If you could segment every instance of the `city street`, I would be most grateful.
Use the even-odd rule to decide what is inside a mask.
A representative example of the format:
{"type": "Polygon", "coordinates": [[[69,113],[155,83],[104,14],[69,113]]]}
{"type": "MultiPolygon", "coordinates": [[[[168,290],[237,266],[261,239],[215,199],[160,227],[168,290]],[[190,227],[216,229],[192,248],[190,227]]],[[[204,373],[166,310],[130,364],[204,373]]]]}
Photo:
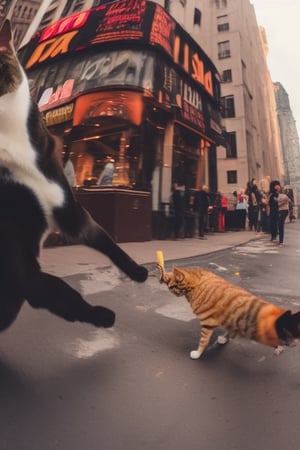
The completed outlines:
{"type": "MultiPolygon", "coordinates": [[[[105,330],[78,323],[67,323],[45,311],[36,311],[25,305],[14,325],[0,336],[1,450],[229,450],[296,450],[300,443],[300,346],[287,348],[280,356],[275,356],[271,349],[250,341],[236,339],[221,347],[214,345],[198,362],[189,359],[189,352],[197,346],[199,335],[199,322],[193,315],[185,299],[173,296],[157,279],[158,274],[154,263],[149,263],[150,276],[145,284],[137,284],[125,278],[109,264],[100,272],[92,263],[79,273],[63,267],[57,262],[56,273],[60,270],[67,282],[81,291],[91,303],[109,306],[117,312],[117,320],[113,329],[105,330]]],[[[269,236],[265,235],[245,244],[208,254],[166,262],[168,270],[173,266],[202,266],[274,303],[300,311],[300,222],[286,225],[286,246],[281,249],[269,242],[269,236]]],[[[208,236],[212,243],[214,236],[208,236]]]]}

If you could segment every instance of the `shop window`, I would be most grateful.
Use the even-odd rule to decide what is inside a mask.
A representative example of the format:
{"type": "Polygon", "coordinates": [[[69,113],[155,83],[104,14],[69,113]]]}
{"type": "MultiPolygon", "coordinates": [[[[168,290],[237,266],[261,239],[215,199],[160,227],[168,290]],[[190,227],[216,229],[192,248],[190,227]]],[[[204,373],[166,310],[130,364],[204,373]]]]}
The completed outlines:
{"type": "Polygon", "coordinates": [[[227,133],[227,139],[226,154],[226,158],[237,158],[237,154],[236,137],[236,133],[234,132],[231,132],[227,133]]]}
{"type": "Polygon", "coordinates": [[[227,183],[230,184],[237,184],[237,171],[235,170],[229,170],[231,171],[227,171],[227,183]]]}
{"type": "Polygon", "coordinates": [[[199,150],[200,140],[199,136],[180,126],[176,126],[174,132],[173,162],[172,169],[172,174],[173,182],[177,182],[183,184],[188,188],[195,188],[196,184],[198,162],[199,156],[199,150]]]}
{"type": "Polygon", "coordinates": [[[201,24],[201,11],[197,8],[195,8],[194,11],[194,25],[196,25],[200,26],[201,24]]]}
{"type": "Polygon", "coordinates": [[[221,32],[228,31],[229,29],[228,16],[226,15],[222,16],[217,17],[217,28],[219,32],[221,32]]]}
{"type": "Polygon", "coordinates": [[[225,41],[218,43],[218,58],[221,59],[227,58],[231,56],[230,47],[230,41],[228,40],[229,41],[225,41]]]}
{"type": "Polygon", "coordinates": [[[231,69],[226,69],[228,70],[224,70],[222,74],[222,82],[227,83],[232,82],[232,73],[231,69]]]}
{"type": "Polygon", "coordinates": [[[235,117],[235,113],[234,96],[232,95],[228,96],[226,96],[221,98],[222,108],[221,113],[223,118],[230,118],[235,117]]]}

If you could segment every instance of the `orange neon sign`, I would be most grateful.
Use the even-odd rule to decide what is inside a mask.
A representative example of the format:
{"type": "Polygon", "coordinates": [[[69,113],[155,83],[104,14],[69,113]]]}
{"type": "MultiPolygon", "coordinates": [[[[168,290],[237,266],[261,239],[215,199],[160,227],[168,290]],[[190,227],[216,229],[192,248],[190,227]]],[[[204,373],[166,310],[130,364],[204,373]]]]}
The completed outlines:
{"type": "Polygon", "coordinates": [[[74,37],[79,31],[73,31],[57,37],[56,37],[46,41],[40,43],[31,56],[26,65],[26,69],[28,69],[34,65],[34,64],[43,62],[48,59],[52,59],[61,54],[67,53],[69,48],[70,43],[74,37]]]}

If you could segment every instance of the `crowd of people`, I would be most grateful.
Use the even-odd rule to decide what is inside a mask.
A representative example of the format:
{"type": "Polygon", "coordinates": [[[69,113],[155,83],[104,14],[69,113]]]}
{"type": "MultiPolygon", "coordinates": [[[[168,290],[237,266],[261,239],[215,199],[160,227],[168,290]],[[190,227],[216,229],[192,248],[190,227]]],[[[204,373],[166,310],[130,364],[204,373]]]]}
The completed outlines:
{"type": "MultiPolygon", "coordinates": [[[[295,218],[293,214],[293,196],[291,190],[284,190],[278,180],[271,181],[266,189],[259,189],[256,180],[254,178],[247,183],[246,188],[233,193],[234,200],[233,210],[244,210],[245,225],[242,228],[257,232],[263,232],[270,235],[271,242],[277,242],[279,246],[283,246],[284,238],[284,226],[287,221],[291,221],[295,218]]],[[[175,239],[184,238],[192,238],[197,236],[201,239],[206,239],[207,232],[223,232],[226,228],[226,213],[228,210],[228,198],[220,192],[213,193],[209,191],[209,187],[204,184],[200,190],[190,189],[186,189],[184,185],[178,183],[174,183],[171,199],[171,206],[174,219],[174,226],[173,235],[175,239]]]]}
{"type": "Polygon", "coordinates": [[[215,193],[210,192],[207,185],[203,185],[200,190],[186,189],[184,185],[178,183],[174,183],[171,199],[171,208],[174,219],[174,239],[184,238],[192,238],[196,235],[201,239],[206,239],[205,234],[209,231],[225,231],[225,215],[228,205],[227,197],[219,192],[215,193]]]}

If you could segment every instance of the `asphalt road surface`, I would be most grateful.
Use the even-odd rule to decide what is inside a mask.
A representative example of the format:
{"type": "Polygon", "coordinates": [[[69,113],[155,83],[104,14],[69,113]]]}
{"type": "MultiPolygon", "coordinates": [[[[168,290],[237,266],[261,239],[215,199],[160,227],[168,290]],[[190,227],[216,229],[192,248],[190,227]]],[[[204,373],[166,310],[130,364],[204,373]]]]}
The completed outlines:
{"type": "MultiPolygon", "coordinates": [[[[247,340],[236,339],[223,346],[213,345],[200,360],[194,361],[189,358],[189,352],[197,346],[199,335],[199,323],[184,298],[176,298],[162,285],[158,283],[155,266],[150,266],[150,277],[145,284],[140,285],[121,277],[116,269],[109,267],[101,273],[87,273],[64,278],[74,287],[80,289],[91,303],[109,306],[117,312],[117,320],[113,329],[103,330],[79,323],[69,324],[45,311],[36,311],[26,305],[14,325],[0,336],[0,450],[256,450],[297,450],[300,444],[300,346],[287,348],[280,356],[273,356],[273,350],[247,340]]],[[[300,310],[300,237],[298,224],[290,224],[288,229],[286,247],[280,250],[264,237],[246,245],[200,257],[171,262],[167,265],[202,266],[274,303],[300,310]]]]}

